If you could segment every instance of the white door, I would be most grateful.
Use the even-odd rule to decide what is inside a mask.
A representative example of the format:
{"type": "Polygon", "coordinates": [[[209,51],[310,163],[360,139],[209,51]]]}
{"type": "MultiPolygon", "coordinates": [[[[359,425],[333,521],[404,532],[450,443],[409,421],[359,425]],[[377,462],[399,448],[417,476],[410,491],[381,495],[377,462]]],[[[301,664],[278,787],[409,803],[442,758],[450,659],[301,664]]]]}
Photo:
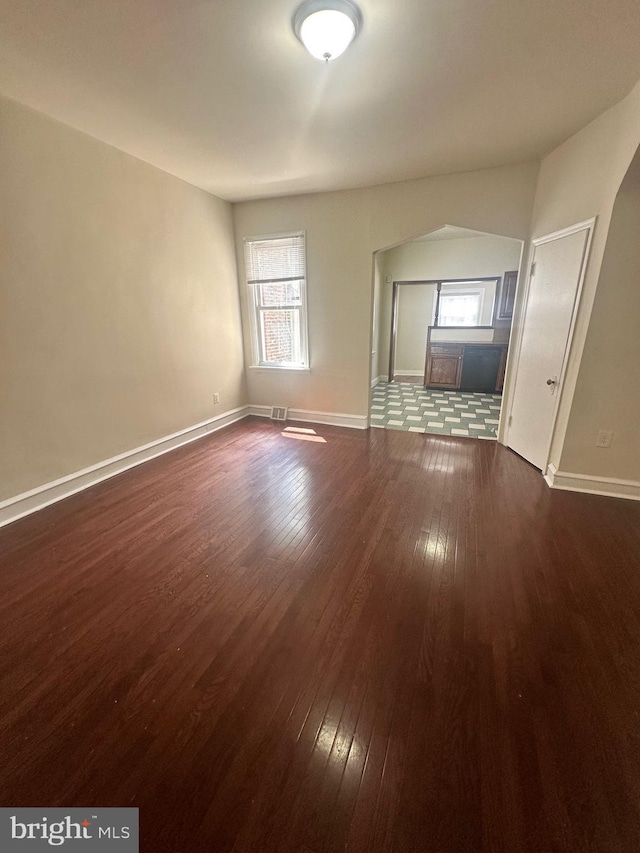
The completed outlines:
{"type": "Polygon", "coordinates": [[[564,232],[535,240],[532,270],[524,313],[524,323],[516,371],[516,379],[507,437],[508,446],[541,470],[546,467],[563,375],[563,369],[573,327],[573,322],[589,246],[592,223],[588,222],[564,232]]]}

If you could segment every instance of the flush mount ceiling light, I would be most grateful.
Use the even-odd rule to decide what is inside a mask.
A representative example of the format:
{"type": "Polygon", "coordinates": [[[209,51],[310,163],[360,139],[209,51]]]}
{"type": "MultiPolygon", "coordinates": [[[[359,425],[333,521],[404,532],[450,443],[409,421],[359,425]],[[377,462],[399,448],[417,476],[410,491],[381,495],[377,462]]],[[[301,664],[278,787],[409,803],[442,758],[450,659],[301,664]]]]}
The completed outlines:
{"type": "Polygon", "coordinates": [[[326,61],[330,61],[341,55],[358,34],[362,23],[362,16],[358,7],[350,0],[307,0],[298,9],[294,15],[293,24],[294,32],[313,57],[326,61]]]}

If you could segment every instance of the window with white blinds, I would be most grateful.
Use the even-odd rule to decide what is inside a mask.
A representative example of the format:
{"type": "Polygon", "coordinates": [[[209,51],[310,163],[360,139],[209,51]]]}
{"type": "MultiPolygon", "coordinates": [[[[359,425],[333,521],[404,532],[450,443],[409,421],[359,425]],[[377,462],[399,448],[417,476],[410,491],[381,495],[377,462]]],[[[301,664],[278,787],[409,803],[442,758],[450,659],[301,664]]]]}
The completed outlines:
{"type": "Polygon", "coordinates": [[[292,234],[269,237],[249,238],[245,240],[245,264],[252,316],[252,331],[254,366],[300,369],[308,367],[305,236],[302,231],[292,234]]]}

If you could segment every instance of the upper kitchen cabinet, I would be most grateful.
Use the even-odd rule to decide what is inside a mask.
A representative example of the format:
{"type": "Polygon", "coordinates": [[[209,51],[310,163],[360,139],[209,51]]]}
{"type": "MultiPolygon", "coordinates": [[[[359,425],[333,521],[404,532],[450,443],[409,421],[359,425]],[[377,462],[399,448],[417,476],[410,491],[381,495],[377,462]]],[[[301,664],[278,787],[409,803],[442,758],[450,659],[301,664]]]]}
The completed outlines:
{"type": "Polygon", "coordinates": [[[515,301],[518,271],[516,270],[505,272],[503,277],[495,303],[494,317],[494,321],[510,321],[512,320],[515,301]]]}

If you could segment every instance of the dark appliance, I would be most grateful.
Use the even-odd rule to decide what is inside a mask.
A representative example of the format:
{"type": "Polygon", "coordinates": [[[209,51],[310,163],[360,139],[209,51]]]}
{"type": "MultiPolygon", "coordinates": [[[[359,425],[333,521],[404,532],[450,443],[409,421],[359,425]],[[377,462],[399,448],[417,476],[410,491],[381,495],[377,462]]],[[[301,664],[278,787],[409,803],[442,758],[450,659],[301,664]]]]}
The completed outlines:
{"type": "Polygon", "coordinates": [[[500,346],[474,346],[467,344],[465,345],[460,387],[460,391],[474,391],[495,393],[502,350],[500,346]]]}

